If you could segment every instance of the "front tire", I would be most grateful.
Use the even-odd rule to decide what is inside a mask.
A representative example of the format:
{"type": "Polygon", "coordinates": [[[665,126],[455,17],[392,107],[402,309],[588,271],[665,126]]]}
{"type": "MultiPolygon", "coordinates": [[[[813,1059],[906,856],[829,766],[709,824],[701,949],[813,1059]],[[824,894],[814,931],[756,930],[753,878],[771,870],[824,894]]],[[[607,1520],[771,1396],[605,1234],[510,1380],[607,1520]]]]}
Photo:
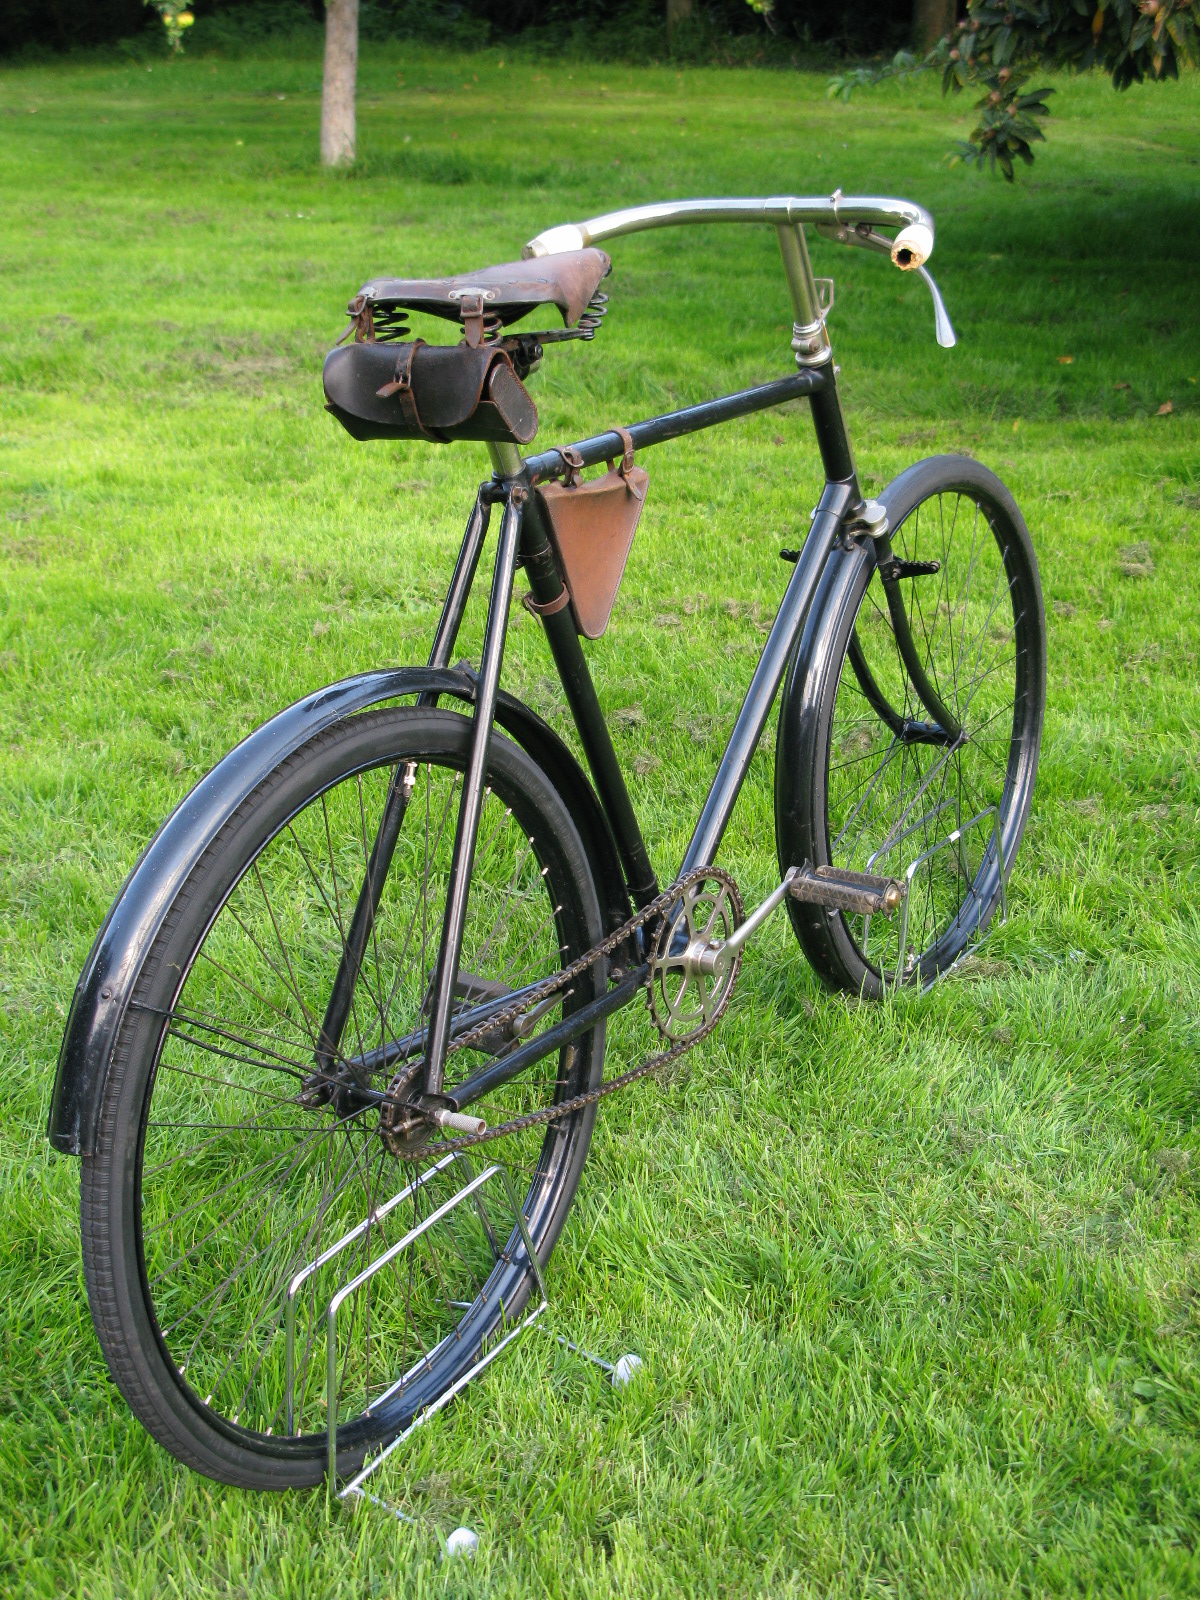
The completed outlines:
{"type": "Polygon", "coordinates": [[[896,584],[921,666],[962,729],[958,742],[937,741],[938,725],[914,688],[871,548],[835,552],[816,595],[781,706],[776,767],[776,830],[781,872],[806,862],[910,880],[907,950],[901,962],[898,918],[866,917],[788,901],[794,929],[809,959],[826,985],[876,999],[893,983],[926,985],[952,965],[986,928],[1001,897],[1001,875],[989,808],[998,815],[1005,876],[1010,872],[1023,835],[1036,778],[1045,704],[1046,632],[1038,569],[1028,530],[1012,496],[996,476],[970,458],[950,456],[923,460],[883,490],[893,553],[903,563],[937,565],[936,571],[901,578],[896,584]]]}

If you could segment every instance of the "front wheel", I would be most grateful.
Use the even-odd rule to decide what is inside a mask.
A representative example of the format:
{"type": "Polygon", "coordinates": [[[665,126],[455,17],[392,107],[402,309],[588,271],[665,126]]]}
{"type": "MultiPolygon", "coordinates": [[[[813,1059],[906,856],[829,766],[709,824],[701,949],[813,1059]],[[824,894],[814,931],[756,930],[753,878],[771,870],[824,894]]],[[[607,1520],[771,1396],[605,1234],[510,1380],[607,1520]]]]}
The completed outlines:
{"type": "Polygon", "coordinates": [[[812,609],[781,709],[776,787],[776,826],[781,870],[807,862],[906,881],[907,923],[903,917],[867,916],[789,902],[794,928],[818,974],[831,986],[876,998],[892,983],[925,984],[947,969],[980,935],[993,916],[1024,831],[1034,788],[1044,715],[1046,639],[1043,603],[1034,550],[1017,505],[998,477],[968,457],[926,459],[903,473],[879,497],[887,508],[892,559],[877,561],[872,547],[840,552],[831,559],[812,609]]]}
{"type": "MultiPolygon", "coordinates": [[[[423,1166],[399,1158],[381,1125],[381,1095],[404,1059],[418,1061],[473,723],[446,710],[394,707],[349,718],[313,739],[271,773],[230,817],[177,896],[138,978],[107,1074],[96,1151],[82,1162],[82,1245],[92,1315],[112,1376],[138,1418],[176,1457],[205,1474],[241,1487],[280,1488],[318,1483],[325,1464],[327,1419],[337,1422],[338,1470],[345,1475],[457,1379],[529,1295],[532,1275],[511,1208],[465,1204],[422,1233],[419,1226],[469,1182],[472,1167],[430,1145],[423,1166]],[[345,1020],[331,1045],[326,1011],[389,795],[399,779],[409,793],[345,1020]],[[335,1343],[334,1419],[328,1417],[327,1307],[344,1294],[335,1343]],[[284,1318],[289,1291],[296,1311],[290,1363],[284,1318]]],[[[496,731],[492,739],[457,992],[463,1009],[553,975],[600,939],[601,915],[583,847],[563,802],[530,757],[496,731]]],[[[596,1113],[593,1106],[501,1141],[532,1243],[543,1262],[555,1244],[578,1184],[596,1113]]],[[[601,1079],[603,1026],[487,1093],[473,1108],[492,1125],[592,1089],[601,1079]]],[[[450,1056],[447,1087],[487,1064],[506,1041],[486,1037],[450,1056]]],[[[604,992],[601,962],[560,999],[566,1013],[604,992]]]]}

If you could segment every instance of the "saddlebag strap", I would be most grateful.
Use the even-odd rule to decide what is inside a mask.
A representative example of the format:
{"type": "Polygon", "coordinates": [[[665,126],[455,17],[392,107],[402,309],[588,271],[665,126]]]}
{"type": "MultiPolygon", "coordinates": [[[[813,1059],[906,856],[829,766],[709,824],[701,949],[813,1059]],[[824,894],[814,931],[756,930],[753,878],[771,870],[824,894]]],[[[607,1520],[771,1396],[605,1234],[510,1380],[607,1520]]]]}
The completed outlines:
{"type": "MultiPolygon", "coordinates": [[[[622,477],[629,483],[631,473],[634,466],[634,447],[631,433],[628,429],[621,427],[615,427],[610,430],[618,435],[623,445],[623,456],[619,470],[622,477]]],[[[609,471],[613,469],[614,461],[610,458],[608,462],[609,471]]]]}
{"type": "Polygon", "coordinates": [[[566,468],[563,478],[563,487],[571,488],[581,483],[582,479],[582,471],[585,464],[582,454],[573,446],[560,447],[559,455],[566,468]]]}
{"type": "Polygon", "coordinates": [[[422,338],[412,342],[399,344],[394,377],[376,391],[378,397],[383,398],[397,397],[405,423],[421,434],[431,438],[421,421],[412,384],[412,366],[417,349],[426,343],[422,338]]]}

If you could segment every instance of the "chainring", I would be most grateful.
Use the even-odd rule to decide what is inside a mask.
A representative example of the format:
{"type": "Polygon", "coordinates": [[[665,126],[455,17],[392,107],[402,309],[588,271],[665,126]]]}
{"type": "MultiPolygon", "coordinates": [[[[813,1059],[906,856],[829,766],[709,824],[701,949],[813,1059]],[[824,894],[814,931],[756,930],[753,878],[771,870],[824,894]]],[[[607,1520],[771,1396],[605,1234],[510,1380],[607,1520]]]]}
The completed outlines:
{"type": "Polygon", "coordinates": [[[745,918],[739,890],[731,875],[711,866],[681,879],[676,907],[662,920],[654,944],[647,1001],[656,1027],[668,1044],[677,1045],[714,1026],[729,1004],[740,966],[740,951],[721,972],[702,972],[696,959],[703,948],[728,939],[745,918]]]}
{"type": "MultiPolygon", "coordinates": [[[[688,892],[715,883],[723,897],[722,903],[734,921],[730,932],[742,921],[743,909],[740,894],[732,877],[720,869],[705,866],[688,873],[569,966],[523,996],[511,1009],[494,1015],[478,1028],[455,1039],[451,1050],[464,1049],[488,1032],[519,1016],[526,1009],[566,987],[597,960],[609,954],[639,929],[669,919],[671,929],[686,912],[680,908],[680,899],[694,907],[703,896],[688,892]]],[[[443,1156],[537,1126],[552,1123],[591,1106],[649,1075],[661,1073],[713,1030],[727,1006],[740,963],[740,954],[731,964],[718,996],[710,998],[710,1020],[701,1020],[691,1033],[672,1042],[668,1035],[669,1048],[592,1089],[557,1104],[545,1106],[478,1133],[410,1148],[401,1136],[388,1147],[400,1158],[415,1162],[431,1151],[443,1156]]],[[[381,1117],[385,1125],[406,1109],[402,1102],[392,1107],[384,1106],[381,1117]]]]}

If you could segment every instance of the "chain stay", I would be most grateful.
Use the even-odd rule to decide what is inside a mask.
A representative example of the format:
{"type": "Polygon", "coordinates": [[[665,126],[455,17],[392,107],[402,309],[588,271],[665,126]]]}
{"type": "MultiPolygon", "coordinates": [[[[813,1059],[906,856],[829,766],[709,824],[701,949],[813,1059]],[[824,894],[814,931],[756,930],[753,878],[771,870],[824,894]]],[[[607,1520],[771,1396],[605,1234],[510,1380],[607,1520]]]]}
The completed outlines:
{"type": "MultiPolygon", "coordinates": [[[[452,1041],[450,1052],[462,1050],[499,1029],[551,995],[569,987],[582,974],[652,920],[668,911],[692,884],[715,880],[731,890],[736,905],[742,904],[732,875],[713,867],[701,867],[683,875],[625,923],[561,971],[526,993],[512,1006],[487,1018],[485,1022],[452,1041]]],[[[732,994],[732,981],[710,1019],[701,1027],[660,1054],[651,1057],[620,1076],[557,1105],[548,1106],[477,1133],[404,1152],[400,1158],[413,1162],[425,1159],[432,1147],[440,1157],[569,1116],[594,1104],[643,1077],[665,1069],[714,1030],[723,1015],[732,994]]]]}

